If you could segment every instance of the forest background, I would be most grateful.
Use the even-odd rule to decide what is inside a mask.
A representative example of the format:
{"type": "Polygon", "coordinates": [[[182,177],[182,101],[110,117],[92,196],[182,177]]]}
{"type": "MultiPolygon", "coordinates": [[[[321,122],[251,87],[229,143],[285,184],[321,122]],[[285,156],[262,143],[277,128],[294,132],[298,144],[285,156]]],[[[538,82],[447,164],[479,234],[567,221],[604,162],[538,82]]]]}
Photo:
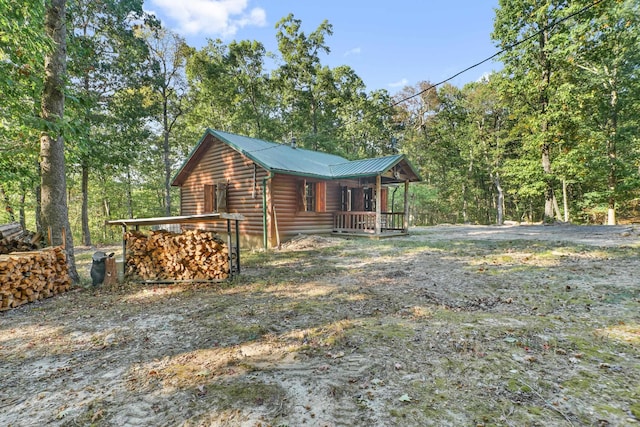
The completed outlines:
{"type": "Polygon", "coordinates": [[[112,0],[24,1],[0,0],[0,207],[0,223],[19,220],[28,229],[42,229],[42,134],[52,134],[64,143],[64,176],[69,225],[76,243],[87,245],[114,241],[120,232],[103,226],[106,219],[173,215],[179,212],[178,196],[170,180],[207,127],[284,143],[295,137],[299,145],[356,159],[405,152],[425,181],[411,187],[410,204],[413,224],[461,223],[500,224],[504,221],[563,221],[613,224],[637,218],[640,192],[640,4],[632,0],[501,0],[495,14],[493,38],[503,70],[460,88],[444,82],[424,81],[393,94],[385,90],[368,91],[358,73],[349,66],[327,67],[321,60],[330,51],[331,23],[326,21],[310,31],[293,15],[284,16],[276,25],[277,52],[268,52],[259,40],[213,41],[197,50],[144,11],[141,0],[112,0]],[[53,2],[67,7],[61,21],[65,31],[64,113],[52,120],[42,113],[47,84],[45,61],[57,48],[45,24],[53,2]]]}

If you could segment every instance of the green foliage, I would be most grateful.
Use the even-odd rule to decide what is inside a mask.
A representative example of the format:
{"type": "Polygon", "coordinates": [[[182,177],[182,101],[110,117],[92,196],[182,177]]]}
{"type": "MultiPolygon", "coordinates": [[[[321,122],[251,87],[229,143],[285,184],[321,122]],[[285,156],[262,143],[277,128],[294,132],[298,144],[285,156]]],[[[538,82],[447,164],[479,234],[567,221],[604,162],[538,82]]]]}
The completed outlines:
{"type": "MultiPolygon", "coordinates": [[[[0,91],[3,95],[0,124],[0,178],[6,198],[2,202],[30,224],[35,224],[36,189],[40,180],[37,163],[39,133],[42,129],[63,133],[67,145],[69,200],[75,234],[83,229],[102,242],[114,237],[103,225],[105,218],[165,215],[177,193],[168,186],[171,178],[206,127],[277,141],[287,141],[294,136],[300,146],[335,153],[353,159],[375,157],[397,152],[406,153],[426,182],[410,189],[411,224],[434,224],[442,222],[496,223],[505,220],[543,220],[554,196],[562,215],[565,201],[572,221],[602,222],[612,206],[622,215],[637,215],[640,183],[640,85],[637,65],[640,61],[640,6],[632,0],[602,2],[590,8],[588,0],[500,0],[492,37],[503,52],[503,71],[460,88],[449,85],[434,88],[426,81],[405,88],[393,96],[385,90],[369,91],[355,70],[347,66],[328,67],[324,64],[334,27],[326,20],[307,33],[301,20],[290,14],[276,23],[277,52],[268,52],[260,41],[212,41],[196,50],[142,11],[142,0],[68,1],[68,70],[65,119],[47,124],[38,119],[44,54],[51,46],[44,32],[44,6],[41,2],[0,0],[0,91]],[[582,13],[564,21],[567,16],[583,9],[582,13]]],[[[398,204],[403,189],[393,190],[398,204]]]]}
{"type": "Polygon", "coordinates": [[[639,6],[633,1],[602,2],[589,9],[590,2],[504,0],[496,11],[493,38],[504,51],[501,57],[504,67],[501,73],[459,89],[445,86],[435,89],[427,82],[406,88],[396,96],[398,100],[420,93],[399,105],[396,119],[400,126],[397,132],[402,148],[418,167],[430,186],[437,191],[437,200],[415,208],[430,212],[430,222],[500,222],[502,204],[504,219],[537,221],[563,215],[565,202],[572,220],[585,221],[602,220],[602,211],[613,208],[625,214],[632,214],[640,183],[638,126],[640,90],[637,69],[640,47],[638,26],[639,6]],[[555,213],[554,205],[560,206],[560,211],[555,213]],[[578,15],[564,19],[579,11],[578,15]]]}

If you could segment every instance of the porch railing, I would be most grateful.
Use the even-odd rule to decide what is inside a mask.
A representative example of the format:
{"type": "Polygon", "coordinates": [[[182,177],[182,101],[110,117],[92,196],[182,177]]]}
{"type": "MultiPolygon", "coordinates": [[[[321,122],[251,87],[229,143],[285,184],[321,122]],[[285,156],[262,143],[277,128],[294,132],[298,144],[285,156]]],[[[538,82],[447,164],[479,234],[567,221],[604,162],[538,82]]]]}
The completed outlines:
{"type": "MultiPolygon", "coordinates": [[[[376,223],[376,213],[367,211],[342,211],[334,213],[334,232],[375,233],[376,223]]],[[[404,228],[404,212],[381,212],[381,232],[394,231],[406,231],[404,228]]]]}

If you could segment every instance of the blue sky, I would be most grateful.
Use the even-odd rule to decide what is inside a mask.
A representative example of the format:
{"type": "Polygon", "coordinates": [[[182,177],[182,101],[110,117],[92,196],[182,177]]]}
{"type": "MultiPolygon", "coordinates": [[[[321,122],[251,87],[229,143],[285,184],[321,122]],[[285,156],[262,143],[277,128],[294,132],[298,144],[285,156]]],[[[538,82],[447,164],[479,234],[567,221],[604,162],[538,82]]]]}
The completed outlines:
{"type": "MultiPolygon", "coordinates": [[[[248,39],[261,41],[269,51],[277,52],[275,23],[290,13],[302,21],[304,34],[312,33],[325,18],[332,24],[334,33],[326,41],[332,52],[322,58],[322,63],[331,67],[349,64],[364,81],[368,90],[387,89],[393,95],[407,85],[413,86],[422,81],[438,82],[494,54],[497,50],[490,37],[497,0],[395,0],[391,1],[359,0],[145,0],[144,7],[161,19],[164,25],[184,36],[190,45],[198,48],[206,44],[206,40],[219,38],[226,42],[248,39]]],[[[501,68],[500,64],[490,61],[454,79],[451,83],[461,86],[468,82],[477,80],[484,74],[501,68]]]]}

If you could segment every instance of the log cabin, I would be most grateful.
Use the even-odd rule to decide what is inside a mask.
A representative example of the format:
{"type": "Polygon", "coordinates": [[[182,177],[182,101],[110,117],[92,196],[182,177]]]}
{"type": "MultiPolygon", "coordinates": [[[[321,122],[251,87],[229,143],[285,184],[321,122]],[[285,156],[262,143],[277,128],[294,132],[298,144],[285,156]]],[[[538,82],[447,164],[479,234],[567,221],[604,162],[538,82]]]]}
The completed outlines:
{"type": "MultiPolygon", "coordinates": [[[[299,234],[348,233],[378,237],[407,234],[408,230],[408,185],[421,179],[403,153],[377,158],[351,161],[339,156],[300,148],[293,144],[281,144],[215,130],[207,129],[174,177],[171,184],[180,188],[180,215],[194,215],[216,212],[236,213],[245,216],[239,228],[242,245],[248,247],[273,247],[299,234]],[[403,186],[403,200],[396,200],[394,190],[403,186]]],[[[198,224],[198,228],[209,228],[216,232],[217,224],[198,224]]]]}

